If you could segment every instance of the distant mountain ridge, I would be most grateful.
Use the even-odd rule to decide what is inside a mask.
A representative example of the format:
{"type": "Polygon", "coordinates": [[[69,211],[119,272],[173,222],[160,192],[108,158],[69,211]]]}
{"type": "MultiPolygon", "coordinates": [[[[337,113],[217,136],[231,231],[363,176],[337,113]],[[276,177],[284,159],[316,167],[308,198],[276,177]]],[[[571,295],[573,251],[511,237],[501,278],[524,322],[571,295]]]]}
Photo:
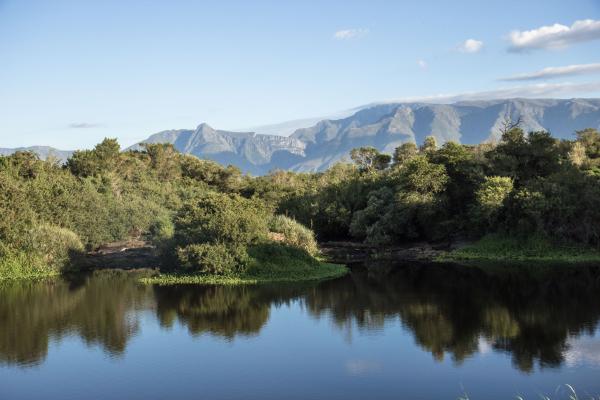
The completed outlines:
{"type": "MultiPolygon", "coordinates": [[[[218,162],[224,165],[232,164],[253,175],[262,175],[274,169],[283,169],[304,172],[325,170],[337,162],[349,159],[349,153],[354,147],[371,146],[389,154],[399,145],[406,142],[422,143],[427,135],[435,136],[439,144],[451,141],[467,144],[474,144],[499,139],[502,123],[507,116],[513,119],[521,118],[521,127],[526,131],[548,130],[557,138],[572,139],[576,130],[587,128],[600,129],[600,99],[507,99],[483,101],[465,101],[452,104],[410,103],[380,103],[359,107],[349,116],[337,119],[324,119],[310,126],[297,129],[289,136],[228,131],[215,129],[204,123],[193,129],[168,130],[157,133],[128,149],[139,149],[142,143],[171,143],[178,151],[218,162]]],[[[59,150],[49,147],[40,146],[17,149],[0,149],[0,155],[7,155],[19,150],[33,151],[45,160],[50,154],[64,162],[73,152],[59,150]]],[[[268,128],[274,130],[279,126],[286,129],[303,121],[313,123],[310,119],[272,125],[268,128]]]]}
{"type": "MultiPolygon", "coordinates": [[[[274,135],[261,135],[250,132],[238,132],[215,130],[204,122],[194,130],[172,130],[156,133],[141,143],[171,143],[178,151],[213,160],[224,165],[232,164],[247,172],[257,175],[266,173],[273,168],[288,168],[305,157],[305,144],[297,138],[274,135]]],[[[130,149],[140,149],[140,144],[130,147],[130,149]]]]}
{"type": "Polygon", "coordinates": [[[287,169],[297,171],[321,171],[342,160],[347,159],[351,149],[362,146],[371,146],[388,153],[404,142],[422,143],[426,136],[433,135],[440,144],[451,141],[467,144],[473,144],[499,139],[501,125],[506,116],[516,119],[521,118],[522,128],[526,131],[548,130],[557,138],[574,138],[574,131],[590,127],[600,129],[600,99],[505,99],[507,100],[467,101],[449,104],[413,103],[390,103],[369,105],[344,118],[323,120],[310,127],[297,129],[290,137],[275,135],[263,135],[250,132],[236,132],[216,130],[203,123],[195,130],[175,130],[160,132],[151,136],[141,143],[172,143],[177,150],[221,163],[236,165],[244,171],[259,175],[274,169],[287,169]]]}
{"type": "Polygon", "coordinates": [[[15,153],[21,151],[28,151],[37,154],[39,158],[45,160],[50,157],[54,157],[59,163],[64,163],[72,155],[73,151],[59,150],[55,148],[47,146],[33,146],[29,147],[9,148],[0,148],[0,156],[7,156],[15,153]]]}

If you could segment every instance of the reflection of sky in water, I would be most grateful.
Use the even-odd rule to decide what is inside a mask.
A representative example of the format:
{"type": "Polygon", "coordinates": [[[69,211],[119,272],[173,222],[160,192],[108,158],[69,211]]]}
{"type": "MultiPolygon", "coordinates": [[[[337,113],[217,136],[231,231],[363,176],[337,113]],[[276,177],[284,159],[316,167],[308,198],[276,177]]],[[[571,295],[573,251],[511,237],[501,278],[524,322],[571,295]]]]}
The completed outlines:
{"type": "Polygon", "coordinates": [[[582,335],[578,337],[570,337],[567,341],[568,350],[564,352],[565,364],[569,367],[582,366],[586,366],[600,367],[600,333],[597,329],[593,335],[582,335]]]}
{"type": "Polygon", "coordinates": [[[367,360],[355,359],[353,360],[348,360],[345,365],[345,369],[349,375],[357,376],[366,375],[370,373],[376,373],[382,369],[382,365],[379,361],[367,360]]]}

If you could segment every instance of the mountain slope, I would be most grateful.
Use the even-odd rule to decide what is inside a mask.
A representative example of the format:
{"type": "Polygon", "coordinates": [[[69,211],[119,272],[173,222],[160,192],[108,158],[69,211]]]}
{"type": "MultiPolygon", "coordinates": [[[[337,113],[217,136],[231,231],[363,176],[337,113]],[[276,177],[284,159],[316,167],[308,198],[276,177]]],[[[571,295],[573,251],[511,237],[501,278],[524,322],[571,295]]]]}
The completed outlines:
{"type": "MultiPolygon", "coordinates": [[[[295,138],[273,135],[260,135],[250,132],[236,132],[216,130],[206,124],[201,124],[194,130],[174,130],[160,132],[151,136],[141,143],[171,143],[178,151],[218,162],[225,165],[230,164],[237,166],[246,172],[259,175],[267,172],[275,166],[286,169],[305,157],[304,150],[305,146],[303,142],[295,138]]],[[[133,149],[139,148],[139,144],[131,147],[133,149]]]]}
{"type": "Polygon", "coordinates": [[[51,156],[57,159],[60,163],[64,163],[71,155],[74,151],[69,151],[59,150],[52,147],[44,146],[30,146],[32,147],[10,148],[0,148],[0,156],[7,156],[19,151],[29,151],[37,154],[40,159],[45,160],[51,156]]]}
{"type": "Polygon", "coordinates": [[[143,142],[155,143],[162,142],[172,143],[179,151],[214,160],[221,163],[236,165],[246,172],[262,174],[276,168],[304,171],[320,171],[343,159],[347,159],[351,149],[362,146],[372,146],[390,154],[398,145],[408,141],[422,143],[427,135],[434,135],[440,144],[449,141],[472,144],[499,139],[499,130],[505,117],[509,116],[513,119],[521,118],[523,129],[527,131],[538,130],[548,130],[557,138],[573,138],[574,131],[588,127],[600,128],[600,99],[510,99],[502,100],[461,102],[452,104],[405,103],[374,104],[359,110],[347,118],[323,120],[310,127],[298,129],[289,137],[274,135],[261,135],[249,132],[235,132],[216,130],[205,124],[200,125],[196,130],[182,130],[159,132],[143,142]]]}

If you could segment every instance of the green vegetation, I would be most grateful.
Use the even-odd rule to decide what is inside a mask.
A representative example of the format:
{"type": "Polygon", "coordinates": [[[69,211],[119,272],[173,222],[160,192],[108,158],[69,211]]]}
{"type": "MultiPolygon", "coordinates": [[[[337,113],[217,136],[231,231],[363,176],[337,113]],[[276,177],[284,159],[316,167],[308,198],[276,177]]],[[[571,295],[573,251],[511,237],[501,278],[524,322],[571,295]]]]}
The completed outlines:
{"type": "Polygon", "coordinates": [[[312,256],[317,256],[319,251],[314,232],[304,226],[293,219],[282,215],[275,215],[271,220],[269,227],[270,232],[280,235],[273,235],[277,240],[279,237],[281,242],[290,246],[301,249],[312,256]]]}
{"type": "MultiPolygon", "coordinates": [[[[573,254],[592,253],[600,248],[600,135],[594,128],[576,132],[573,140],[556,140],[547,132],[531,132],[527,134],[516,124],[507,121],[502,130],[502,139],[497,143],[485,143],[478,145],[464,145],[448,142],[439,147],[433,138],[428,138],[421,147],[405,143],[394,151],[392,163],[388,158],[378,157],[377,151],[372,148],[355,149],[352,153],[353,164],[339,164],[320,174],[300,174],[278,171],[251,181],[243,193],[265,199],[281,214],[285,214],[314,230],[319,240],[358,240],[377,245],[397,244],[412,241],[433,241],[474,240],[493,234],[487,241],[499,240],[504,253],[508,245],[522,242],[501,239],[507,237],[529,238],[542,237],[557,248],[552,254],[561,259],[571,259],[573,254]]],[[[488,257],[503,257],[490,251],[488,257]]]]}
{"type": "Polygon", "coordinates": [[[249,248],[246,269],[240,273],[226,275],[213,273],[206,274],[200,273],[167,273],[141,279],[142,283],[171,284],[191,283],[198,284],[222,284],[229,285],[304,281],[330,279],[345,275],[348,271],[346,267],[339,265],[320,262],[301,249],[275,244],[262,244],[249,248]]]}
{"type": "Polygon", "coordinates": [[[447,241],[486,237],[481,243],[452,254],[457,258],[596,260],[600,239],[600,133],[592,128],[577,132],[573,140],[556,140],[547,132],[524,133],[517,124],[506,122],[500,143],[471,146],[448,142],[439,147],[434,138],[429,136],[421,146],[402,144],[390,156],[368,146],[351,151],[352,164],[340,163],[321,173],[299,173],[278,171],[256,178],[242,174],[238,169],[179,153],[169,144],[148,144],[136,151],[121,152],[115,139],[106,139],[92,150],[76,151],[64,166],[38,159],[32,153],[20,152],[0,160],[0,279],[52,275],[74,267],[81,254],[109,242],[134,238],[152,241],[161,252],[163,272],[226,279],[282,279],[286,272],[295,279],[304,273],[309,280],[326,272],[306,270],[290,261],[290,255],[268,260],[257,257],[256,250],[268,246],[298,249],[315,262],[299,264],[316,266],[317,240],[358,240],[379,246],[415,241],[447,241]],[[270,265],[276,259],[289,266],[285,273],[270,265]]]}
{"type": "Polygon", "coordinates": [[[273,205],[258,196],[247,195],[244,191],[254,179],[231,167],[224,168],[212,162],[180,154],[169,145],[151,144],[138,151],[121,152],[116,140],[106,139],[92,150],[75,152],[64,167],[50,161],[42,161],[30,153],[18,153],[0,159],[0,211],[4,217],[0,224],[0,279],[25,278],[56,275],[76,268],[78,259],[86,252],[104,243],[135,238],[148,240],[155,244],[161,254],[163,272],[177,275],[188,274],[204,281],[273,281],[327,278],[345,273],[344,267],[324,264],[316,260],[318,249],[313,232],[291,218],[276,214],[273,205]]]}
{"type": "Polygon", "coordinates": [[[503,236],[494,234],[489,234],[473,244],[451,252],[439,258],[439,261],[482,261],[491,260],[511,262],[531,261],[535,262],[578,263],[600,263],[600,251],[581,246],[567,246],[563,244],[554,244],[547,239],[540,236],[536,236],[524,238],[503,236]]]}

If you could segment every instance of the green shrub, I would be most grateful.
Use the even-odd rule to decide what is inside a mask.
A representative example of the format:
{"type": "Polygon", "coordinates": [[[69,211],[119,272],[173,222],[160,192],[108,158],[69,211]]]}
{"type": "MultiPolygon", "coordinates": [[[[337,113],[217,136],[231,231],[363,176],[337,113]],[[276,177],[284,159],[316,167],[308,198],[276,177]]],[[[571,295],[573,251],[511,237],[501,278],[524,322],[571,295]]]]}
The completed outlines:
{"type": "Polygon", "coordinates": [[[73,256],[80,254],[83,250],[83,246],[77,235],[68,229],[46,224],[41,224],[31,228],[20,248],[10,247],[6,244],[0,244],[0,279],[12,279],[45,276],[59,273],[69,265],[73,256]]]}
{"type": "Polygon", "coordinates": [[[40,261],[43,265],[55,270],[60,270],[66,266],[74,255],[82,252],[84,247],[79,238],[75,233],[65,228],[60,227],[47,224],[42,224],[31,229],[27,246],[27,252],[40,261]]]}
{"type": "Polygon", "coordinates": [[[163,242],[172,238],[174,234],[175,229],[174,224],[172,220],[169,215],[165,214],[158,216],[154,222],[150,225],[149,232],[149,236],[152,242],[156,244],[163,242]]]}
{"type": "Polygon", "coordinates": [[[16,250],[8,247],[0,242],[0,280],[7,279],[14,279],[41,276],[52,274],[51,270],[35,260],[33,256],[24,251],[16,250]]]}
{"type": "Polygon", "coordinates": [[[220,243],[202,243],[200,244],[193,244],[177,249],[177,256],[180,264],[184,269],[211,275],[233,275],[244,271],[247,265],[248,257],[245,246],[237,246],[227,245],[220,243]]]}
{"type": "Polygon", "coordinates": [[[301,249],[314,256],[318,253],[318,248],[314,233],[309,229],[295,220],[283,215],[276,215],[271,220],[269,226],[270,231],[284,235],[281,242],[287,245],[301,249]]]}
{"type": "Polygon", "coordinates": [[[226,275],[243,272],[247,265],[247,246],[264,241],[267,237],[269,216],[264,206],[260,202],[243,198],[237,195],[231,195],[209,192],[186,203],[176,215],[172,244],[175,248],[177,265],[181,268],[207,274],[226,275]]]}
{"type": "Polygon", "coordinates": [[[176,245],[182,247],[190,244],[209,243],[221,243],[227,245],[244,246],[264,240],[267,236],[269,216],[265,208],[260,202],[243,198],[237,195],[230,195],[218,193],[207,193],[199,198],[191,201],[184,205],[175,218],[175,233],[174,237],[176,245]]]}

